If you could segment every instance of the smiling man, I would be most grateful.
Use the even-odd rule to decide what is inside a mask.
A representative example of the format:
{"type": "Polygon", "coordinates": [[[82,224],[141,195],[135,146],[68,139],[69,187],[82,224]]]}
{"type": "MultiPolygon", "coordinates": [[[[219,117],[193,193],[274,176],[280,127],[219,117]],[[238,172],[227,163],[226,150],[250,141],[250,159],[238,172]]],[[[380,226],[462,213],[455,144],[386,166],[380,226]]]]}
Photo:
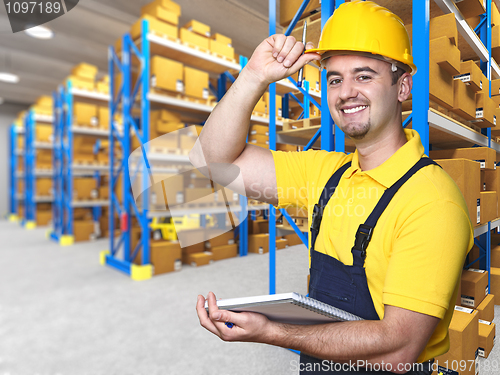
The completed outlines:
{"type": "MultiPolygon", "coordinates": [[[[310,227],[310,296],[360,316],[366,320],[309,326],[280,324],[254,313],[235,313],[218,310],[214,293],[208,295],[209,315],[204,308],[205,298],[198,295],[197,312],[202,326],[225,341],[252,341],[301,350],[300,372],[312,374],[356,372],[360,374],[387,373],[431,374],[433,359],[449,349],[448,328],[453,312],[461,270],[465,257],[473,242],[473,233],[464,199],[456,185],[439,166],[426,157],[418,132],[402,128],[402,103],[410,96],[415,70],[408,35],[401,20],[388,10],[370,1],[354,1],[340,6],[325,25],[318,49],[310,49],[302,56],[303,44],[283,35],[271,36],[258,46],[245,69],[212,113],[199,137],[206,163],[232,163],[241,169],[248,197],[265,201],[280,208],[292,205],[308,208],[310,227]],[[327,71],[328,99],[330,113],[337,126],[354,141],[357,150],[352,154],[321,151],[291,152],[272,151],[246,144],[252,109],[270,84],[293,74],[305,64],[318,59],[327,71]],[[231,329],[225,322],[235,323],[231,329]]],[[[190,156],[195,166],[202,158],[202,154],[193,151],[190,156]]]]}

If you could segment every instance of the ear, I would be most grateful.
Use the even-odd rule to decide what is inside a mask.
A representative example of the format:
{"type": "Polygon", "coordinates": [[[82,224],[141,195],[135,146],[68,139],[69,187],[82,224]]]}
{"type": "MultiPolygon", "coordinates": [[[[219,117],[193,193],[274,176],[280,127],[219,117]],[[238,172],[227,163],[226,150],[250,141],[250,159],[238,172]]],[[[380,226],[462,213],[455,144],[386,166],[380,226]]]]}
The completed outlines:
{"type": "Polygon", "coordinates": [[[404,73],[400,78],[398,81],[398,101],[402,103],[403,102],[410,96],[413,84],[412,75],[408,73],[404,73]]]}

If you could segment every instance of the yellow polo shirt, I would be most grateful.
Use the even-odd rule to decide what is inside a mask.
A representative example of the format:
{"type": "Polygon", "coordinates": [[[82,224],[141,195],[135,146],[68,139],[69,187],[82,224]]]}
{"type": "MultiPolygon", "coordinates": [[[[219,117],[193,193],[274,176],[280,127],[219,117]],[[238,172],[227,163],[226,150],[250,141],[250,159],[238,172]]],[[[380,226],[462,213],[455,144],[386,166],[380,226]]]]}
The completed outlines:
{"type": "MultiPolygon", "coordinates": [[[[455,182],[439,166],[429,165],[420,170],[403,185],[391,201],[378,221],[368,248],[365,263],[368,285],[375,308],[381,320],[384,316],[384,305],[391,305],[437,317],[442,319],[417,361],[422,362],[449,351],[448,327],[453,313],[458,287],[458,283],[466,255],[473,244],[473,231],[464,199],[455,182]]],[[[310,221],[313,209],[325,185],[334,172],[349,160],[352,164],[340,179],[338,187],[325,209],[320,231],[315,244],[315,250],[332,256],[348,266],[353,264],[351,249],[354,244],[355,234],[360,224],[364,223],[384,192],[410,169],[425,153],[418,133],[413,130],[405,130],[407,142],[383,164],[369,171],[362,171],[359,166],[358,152],[348,155],[343,153],[322,151],[290,152],[272,151],[276,172],[279,203],[278,208],[290,206],[307,207],[310,221]]]]}

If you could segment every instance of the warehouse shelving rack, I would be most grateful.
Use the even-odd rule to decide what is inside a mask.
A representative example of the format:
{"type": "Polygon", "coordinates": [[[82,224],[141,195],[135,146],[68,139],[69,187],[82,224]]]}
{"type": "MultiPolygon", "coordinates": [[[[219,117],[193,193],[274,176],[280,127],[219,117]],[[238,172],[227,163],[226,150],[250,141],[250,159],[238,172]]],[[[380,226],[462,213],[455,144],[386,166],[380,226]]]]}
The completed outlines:
{"type": "Polygon", "coordinates": [[[24,169],[23,173],[24,183],[24,217],[21,224],[27,229],[32,229],[36,228],[36,209],[37,203],[52,202],[53,197],[42,197],[36,196],[36,179],[42,177],[52,177],[53,170],[36,169],[36,151],[39,149],[51,149],[53,144],[46,142],[39,142],[35,141],[35,129],[36,123],[47,123],[51,124],[53,120],[51,116],[36,114],[34,110],[30,109],[23,118],[25,139],[24,151],[24,169]]]}
{"type": "Polygon", "coordinates": [[[19,211],[19,201],[24,200],[24,196],[17,192],[19,179],[24,177],[18,172],[19,158],[24,156],[24,151],[18,148],[18,138],[24,136],[24,128],[16,122],[11,125],[9,132],[10,139],[9,140],[9,192],[9,214],[8,219],[12,222],[17,222],[20,220],[19,211]]]}
{"type": "MultiPolygon", "coordinates": [[[[240,63],[232,62],[158,36],[149,32],[149,22],[143,19],[141,26],[141,37],[137,47],[128,33],[123,36],[122,42],[121,61],[112,46],[109,51],[109,66],[111,99],[110,104],[110,119],[118,112],[123,115],[123,128],[121,134],[113,124],[110,136],[110,148],[113,149],[115,141],[119,143],[125,156],[130,155],[130,139],[123,134],[130,134],[138,139],[147,152],[147,143],[150,139],[149,132],[151,106],[156,105],[183,111],[193,111],[207,117],[215,106],[208,103],[202,104],[151,92],[149,79],[150,59],[154,51],[160,51],[160,55],[172,58],[189,66],[223,76],[228,71],[239,72],[245,64],[245,57],[240,58],[240,63]],[[136,85],[132,88],[131,75],[133,59],[138,59],[140,66],[139,78],[136,85]],[[133,117],[132,110],[135,102],[140,102],[141,115],[139,120],[133,117]],[[115,92],[115,82],[117,74],[122,75],[121,87],[115,92]]],[[[161,213],[149,211],[149,197],[143,193],[142,209],[138,208],[131,193],[128,164],[126,156],[118,164],[116,173],[112,174],[110,180],[110,232],[114,233],[114,214],[120,217],[121,234],[118,240],[110,235],[110,250],[101,252],[101,264],[106,264],[129,275],[135,280],[139,280],[151,277],[152,269],[150,262],[149,231],[149,224],[152,217],[179,216],[190,214],[192,210],[186,210],[161,213]],[[131,249],[130,237],[131,219],[135,216],[142,231],[139,243],[135,249],[131,249]],[[123,201],[120,205],[115,189],[118,178],[122,178],[122,193],[123,201]],[[142,255],[141,266],[132,263],[140,250],[142,255]],[[121,249],[123,254],[121,260],[118,254],[121,249]]],[[[246,212],[261,209],[261,205],[256,206],[248,205],[247,197],[240,197],[240,224],[238,228],[240,256],[246,255],[248,245],[246,212]]],[[[189,165],[188,156],[176,157],[177,161],[166,155],[148,154],[148,161],[152,159],[189,165]]],[[[196,209],[195,211],[202,215],[223,213],[219,208],[196,209]]],[[[252,116],[252,122],[268,124],[274,120],[259,116],[252,116]]],[[[287,91],[288,82],[281,82],[280,87],[287,91]]],[[[148,186],[147,176],[144,174],[143,186],[148,186]]],[[[114,164],[113,155],[109,163],[114,164]]]]}
{"type": "Polygon", "coordinates": [[[98,178],[103,173],[107,173],[110,166],[96,165],[80,165],[74,163],[73,136],[79,134],[93,136],[97,139],[109,137],[109,131],[78,126],[74,124],[73,105],[75,100],[99,104],[103,104],[109,102],[109,95],[94,91],[83,90],[72,86],[72,82],[68,80],[65,85],[61,85],[53,94],[54,101],[54,143],[53,160],[54,176],[53,180],[55,196],[53,212],[53,228],[49,237],[63,246],[74,244],[73,219],[73,210],[78,207],[92,208],[94,222],[98,220],[101,214],[101,208],[110,205],[108,200],[99,200],[77,201],[73,199],[73,180],[75,176],[84,176],[98,178]]]}
{"type": "MultiPolygon", "coordinates": [[[[429,41],[430,0],[412,1],[409,8],[410,0],[404,0],[407,9],[412,9],[413,24],[413,35],[420,35],[412,41],[414,61],[418,67],[418,71],[415,76],[412,94],[413,106],[420,110],[412,112],[403,124],[404,128],[411,122],[412,128],[418,132],[427,155],[431,144],[430,134],[445,134],[457,141],[464,141],[471,145],[493,148],[496,152],[500,154],[500,144],[491,140],[491,128],[485,129],[480,133],[465,127],[441,114],[433,109],[429,108],[429,45],[429,41]]],[[[491,58],[491,2],[487,1],[486,6],[485,20],[480,27],[481,38],[474,32],[451,0],[433,0],[436,4],[445,14],[454,13],[457,23],[457,29],[481,60],[481,67],[490,82],[490,97],[491,95],[491,77],[500,78],[500,66],[491,58]]],[[[321,111],[321,125],[306,147],[311,147],[321,134],[321,150],[345,152],[346,139],[342,131],[334,125],[328,111],[321,111]]],[[[500,218],[474,228],[475,243],[480,249],[480,267],[487,270],[490,284],[490,267],[491,233],[492,228],[500,227],[500,218]]],[[[269,224],[270,232],[270,283],[269,290],[270,294],[274,294],[276,290],[276,265],[275,261],[276,219],[274,206],[270,206],[269,224]]],[[[322,28],[334,9],[343,4],[345,0],[322,0],[321,5],[321,22],[322,28]]],[[[275,126],[270,123],[270,144],[275,150],[277,138],[284,143],[290,142],[295,143],[301,141],[284,134],[276,137],[275,126]]],[[[276,0],[269,0],[270,36],[276,32],[276,0]]],[[[321,77],[321,107],[328,108],[326,89],[326,73],[323,69],[321,77]]],[[[288,35],[302,15],[310,0],[304,0],[286,33],[288,35]]],[[[307,246],[307,242],[298,228],[289,220],[291,225],[307,246]]],[[[273,110],[275,97],[271,95],[271,111],[273,110]]],[[[496,4],[500,10],[500,0],[494,0],[496,4]]],[[[384,1],[375,1],[384,7],[384,1]]],[[[282,210],[283,217],[289,218],[282,210]]]]}

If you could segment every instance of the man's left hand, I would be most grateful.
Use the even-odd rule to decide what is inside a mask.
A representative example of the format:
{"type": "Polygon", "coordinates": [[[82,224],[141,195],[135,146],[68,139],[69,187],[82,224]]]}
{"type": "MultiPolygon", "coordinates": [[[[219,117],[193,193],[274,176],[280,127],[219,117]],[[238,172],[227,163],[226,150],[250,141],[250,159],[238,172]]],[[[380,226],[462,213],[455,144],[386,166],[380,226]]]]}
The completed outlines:
{"type": "Polygon", "coordinates": [[[207,299],[209,312],[205,310],[205,298],[200,295],[198,296],[196,308],[200,324],[206,329],[225,341],[266,342],[266,336],[271,334],[272,322],[267,319],[264,315],[250,312],[244,312],[238,313],[219,309],[216,302],[216,298],[213,292],[209,292],[207,299]],[[234,325],[230,328],[224,323],[231,323],[234,325]]]}

